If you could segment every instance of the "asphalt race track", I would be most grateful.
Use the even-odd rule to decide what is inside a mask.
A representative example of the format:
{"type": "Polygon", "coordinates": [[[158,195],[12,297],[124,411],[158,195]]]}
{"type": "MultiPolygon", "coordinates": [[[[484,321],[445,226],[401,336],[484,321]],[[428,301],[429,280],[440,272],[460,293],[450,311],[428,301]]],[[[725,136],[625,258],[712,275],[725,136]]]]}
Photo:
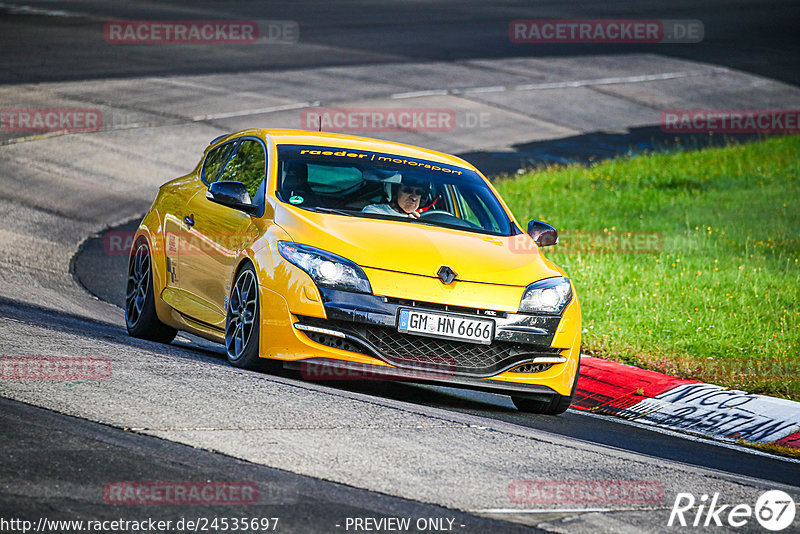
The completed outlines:
{"type": "MultiPolygon", "coordinates": [[[[677,494],[719,495],[719,504],[753,503],[764,490],[780,489],[800,500],[800,462],[571,410],[559,418],[521,414],[505,396],[410,384],[307,382],[291,372],[270,375],[228,367],[221,348],[185,334],[166,347],[127,336],[120,306],[126,255],[108,241],[109,230],[124,235],[148,207],[159,185],[192,169],[209,141],[223,133],[250,126],[303,128],[303,110],[320,107],[385,107],[446,108],[454,111],[457,125],[447,132],[384,131],[377,136],[460,154],[488,172],[512,172],[520,166],[562,161],[583,161],[666,146],[673,140],[658,129],[659,111],[666,108],[799,108],[796,30],[800,6],[789,2],[623,3],[543,3],[417,2],[349,3],[75,2],[0,2],[0,108],[94,108],[103,114],[100,132],[33,134],[0,130],[0,356],[103,356],[112,362],[107,380],[73,382],[0,380],[0,519],[125,519],[243,516],[280,518],[278,532],[347,532],[348,518],[436,518],[460,532],[675,532],[666,525],[677,494]],[[703,21],[706,38],[699,44],[640,45],[517,45],[508,40],[508,22],[528,18],[694,19],[703,21]],[[209,45],[111,45],[103,40],[103,23],[119,19],[295,21],[300,35],[295,44],[209,45]],[[113,506],[103,497],[106,485],[126,481],[244,481],[258,486],[258,501],[240,506],[113,506]],[[612,505],[533,505],[515,500],[508,490],[520,481],[650,481],[664,490],[656,503],[612,505]]],[[[754,519],[743,528],[711,527],[710,531],[761,532],[754,519]]],[[[683,145],[721,143],[726,139],[691,137],[683,145]]]]}

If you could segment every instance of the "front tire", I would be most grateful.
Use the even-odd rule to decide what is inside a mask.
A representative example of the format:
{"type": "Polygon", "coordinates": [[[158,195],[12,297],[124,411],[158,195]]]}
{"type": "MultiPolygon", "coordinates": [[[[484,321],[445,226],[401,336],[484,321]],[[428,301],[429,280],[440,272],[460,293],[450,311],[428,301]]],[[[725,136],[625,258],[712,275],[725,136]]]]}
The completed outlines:
{"type": "Polygon", "coordinates": [[[563,413],[570,407],[576,391],[580,368],[580,363],[576,371],[570,395],[566,396],[555,394],[550,400],[542,400],[534,399],[522,396],[512,396],[512,401],[519,411],[538,414],[549,415],[558,415],[563,413]]]}
{"type": "Polygon", "coordinates": [[[225,335],[225,342],[227,357],[230,364],[236,367],[248,369],[254,369],[260,367],[259,349],[260,327],[260,308],[258,287],[255,269],[248,263],[238,273],[230,294],[227,312],[225,335]]]}
{"type": "Polygon", "coordinates": [[[152,269],[152,259],[146,239],[140,239],[137,243],[134,254],[129,263],[128,279],[126,289],[125,312],[126,325],[129,335],[135,337],[163,343],[170,343],[176,336],[177,330],[162,323],[156,313],[152,269]]]}

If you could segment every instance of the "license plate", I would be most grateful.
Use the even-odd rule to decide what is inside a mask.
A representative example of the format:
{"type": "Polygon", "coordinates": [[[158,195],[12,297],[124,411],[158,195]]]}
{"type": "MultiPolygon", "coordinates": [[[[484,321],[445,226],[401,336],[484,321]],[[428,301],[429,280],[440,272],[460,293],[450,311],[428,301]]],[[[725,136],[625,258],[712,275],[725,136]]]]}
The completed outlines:
{"type": "Polygon", "coordinates": [[[494,321],[490,319],[469,318],[465,316],[437,313],[407,309],[401,309],[398,318],[398,331],[406,333],[485,344],[489,344],[493,341],[494,327],[494,321]]]}

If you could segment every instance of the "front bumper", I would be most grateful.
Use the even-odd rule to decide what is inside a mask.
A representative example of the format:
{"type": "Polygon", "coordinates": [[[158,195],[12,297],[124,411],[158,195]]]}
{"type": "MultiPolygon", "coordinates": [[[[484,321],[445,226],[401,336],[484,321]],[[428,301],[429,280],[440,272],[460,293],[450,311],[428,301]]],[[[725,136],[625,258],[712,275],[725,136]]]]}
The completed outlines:
{"type": "Polygon", "coordinates": [[[394,367],[446,374],[451,378],[489,378],[505,372],[520,373],[540,373],[568,360],[561,353],[570,347],[550,347],[562,318],[556,315],[530,315],[452,306],[346,292],[322,288],[320,292],[327,319],[298,315],[293,327],[302,331],[312,340],[325,346],[368,355],[394,367]],[[414,308],[434,312],[443,312],[493,319],[495,323],[495,337],[493,343],[486,345],[399,333],[396,328],[398,313],[401,308],[414,308]]]}
{"type": "Polygon", "coordinates": [[[518,394],[530,399],[548,401],[559,392],[545,384],[534,384],[523,382],[510,382],[465,376],[454,376],[444,372],[437,372],[433,370],[409,370],[347,361],[330,358],[311,358],[298,361],[284,362],[283,368],[299,371],[304,378],[310,380],[342,381],[361,380],[379,380],[404,381],[442,385],[444,382],[448,387],[465,388],[492,393],[518,394]]]}

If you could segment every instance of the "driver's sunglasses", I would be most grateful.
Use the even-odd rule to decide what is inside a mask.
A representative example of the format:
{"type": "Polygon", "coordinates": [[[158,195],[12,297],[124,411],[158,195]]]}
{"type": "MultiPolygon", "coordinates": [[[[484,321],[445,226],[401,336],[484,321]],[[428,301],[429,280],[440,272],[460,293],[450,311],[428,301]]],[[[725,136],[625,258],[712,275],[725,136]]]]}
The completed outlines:
{"type": "Polygon", "coordinates": [[[420,197],[424,194],[424,190],[420,188],[404,186],[402,186],[400,190],[402,193],[407,194],[413,194],[420,197]]]}

